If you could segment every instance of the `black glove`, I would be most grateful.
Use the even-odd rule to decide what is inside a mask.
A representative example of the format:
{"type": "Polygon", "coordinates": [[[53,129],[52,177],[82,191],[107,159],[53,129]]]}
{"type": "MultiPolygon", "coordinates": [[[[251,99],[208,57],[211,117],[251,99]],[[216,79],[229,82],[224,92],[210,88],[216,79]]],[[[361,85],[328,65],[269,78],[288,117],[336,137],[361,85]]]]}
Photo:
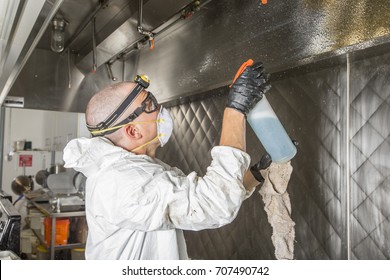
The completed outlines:
{"type": "Polygon", "coordinates": [[[268,83],[269,77],[270,75],[264,72],[263,64],[259,62],[247,67],[246,67],[242,74],[238,77],[231,87],[230,91],[228,96],[227,107],[233,108],[241,112],[246,116],[248,113],[256,104],[271,87],[268,83]]]}
{"type": "MultiPolygon", "coordinates": [[[[264,179],[260,172],[260,170],[262,170],[266,169],[271,165],[272,161],[272,160],[271,156],[267,153],[265,153],[262,157],[259,162],[258,162],[252,166],[251,165],[250,171],[257,181],[261,183],[264,182],[264,179]]],[[[298,144],[300,143],[296,140],[292,140],[293,144],[296,146],[300,145],[298,144]]]]}
{"type": "Polygon", "coordinates": [[[261,174],[260,171],[261,170],[268,168],[272,162],[271,156],[267,153],[264,155],[263,155],[259,162],[254,165],[250,168],[250,171],[257,181],[261,183],[264,182],[264,179],[261,174]]]}

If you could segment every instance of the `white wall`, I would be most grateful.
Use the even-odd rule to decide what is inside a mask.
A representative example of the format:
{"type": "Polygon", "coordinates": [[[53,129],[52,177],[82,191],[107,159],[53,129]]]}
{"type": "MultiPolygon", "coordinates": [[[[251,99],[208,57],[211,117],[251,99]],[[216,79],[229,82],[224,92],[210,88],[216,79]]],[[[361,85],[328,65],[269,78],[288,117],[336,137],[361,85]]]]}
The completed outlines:
{"type": "Polygon", "coordinates": [[[85,137],[89,138],[91,135],[89,131],[86,126],[86,121],[85,114],[83,113],[79,113],[78,116],[78,120],[77,137],[85,137]]]}
{"type": "Polygon", "coordinates": [[[61,144],[57,149],[62,150],[66,144],[67,138],[74,138],[78,136],[78,119],[80,114],[76,113],[57,112],[37,110],[10,108],[6,108],[5,119],[4,149],[7,153],[9,151],[9,147],[13,145],[14,141],[23,140],[32,141],[32,149],[47,150],[46,143],[47,138],[53,147],[54,139],[57,138],[57,144],[59,139],[61,136],[61,144]]]}

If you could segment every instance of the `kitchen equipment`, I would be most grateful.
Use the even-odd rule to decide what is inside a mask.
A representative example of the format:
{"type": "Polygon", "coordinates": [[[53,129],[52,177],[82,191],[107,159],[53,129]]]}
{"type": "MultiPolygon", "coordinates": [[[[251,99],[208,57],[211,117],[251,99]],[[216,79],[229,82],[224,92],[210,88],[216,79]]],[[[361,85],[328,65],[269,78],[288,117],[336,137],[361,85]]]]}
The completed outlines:
{"type": "Polygon", "coordinates": [[[49,250],[45,247],[46,246],[41,244],[36,247],[37,255],[37,259],[40,260],[49,260],[50,258],[49,250]]]}
{"type": "Polygon", "coordinates": [[[32,150],[32,142],[30,141],[25,141],[24,146],[24,150],[28,151],[26,150],[32,150]]]}
{"type": "Polygon", "coordinates": [[[25,173],[25,165],[23,161],[23,175],[20,175],[15,178],[12,182],[11,184],[11,188],[14,193],[18,195],[21,195],[28,191],[32,190],[34,186],[34,182],[33,181],[32,176],[26,176],[25,173]]]}
{"type": "Polygon", "coordinates": [[[74,260],[85,260],[85,248],[73,248],[71,251],[71,259],[74,260]]]}
{"type": "Polygon", "coordinates": [[[14,144],[14,151],[20,151],[24,150],[25,144],[26,141],[24,140],[18,140],[20,141],[15,141],[14,144]]]}
{"type": "Polygon", "coordinates": [[[0,260],[20,260],[19,256],[17,256],[14,252],[7,250],[5,251],[0,251],[0,260]]]}
{"type": "Polygon", "coordinates": [[[56,174],[50,174],[47,179],[47,183],[48,187],[53,193],[54,194],[67,194],[76,193],[77,191],[74,185],[74,176],[78,173],[74,170],[72,169],[68,169],[64,172],[56,174]]]}
{"type": "Polygon", "coordinates": [[[85,203],[84,198],[77,194],[73,194],[69,195],[60,195],[56,197],[57,201],[57,204],[54,203],[54,204],[56,208],[57,212],[63,212],[80,211],[84,211],[85,209],[85,203]]]}
{"type": "Polygon", "coordinates": [[[84,192],[85,180],[86,180],[85,176],[76,171],[72,169],[67,169],[66,172],[61,173],[57,174],[49,174],[47,182],[48,188],[50,191],[51,197],[48,201],[57,212],[68,211],[81,211],[85,209],[84,192]]]}
{"type": "Polygon", "coordinates": [[[18,255],[20,254],[20,234],[21,216],[19,213],[9,200],[7,199],[0,193],[0,250],[5,251],[9,250],[18,255]]]}
{"type": "MultiPolygon", "coordinates": [[[[58,218],[60,219],[56,219],[55,241],[55,245],[63,245],[68,244],[69,228],[70,223],[70,219],[68,218],[58,218]]],[[[49,247],[51,243],[52,223],[52,218],[45,217],[44,221],[45,231],[45,244],[49,247]]]]}
{"type": "Polygon", "coordinates": [[[50,174],[47,170],[46,167],[46,158],[44,155],[42,158],[42,170],[40,170],[36,173],[35,177],[35,181],[44,188],[48,187],[47,186],[47,179],[50,174]]]}
{"type": "MultiPolygon", "coordinates": [[[[49,173],[52,174],[58,174],[67,171],[63,164],[59,162],[58,156],[63,156],[57,150],[56,152],[57,147],[54,147],[52,151],[51,152],[51,165],[49,169],[49,173]]],[[[56,136],[53,145],[53,146],[57,146],[57,138],[56,136]]]]}
{"type": "Polygon", "coordinates": [[[52,165],[49,169],[49,173],[52,174],[58,174],[66,171],[66,169],[63,164],[56,164],[52,165]]]}
{"type": "Polygon", "coordinates": [[[35,181],[40,185],[45,188],[46,186],[47,188],[47,179],[50,174],[47,170],[41,170],[37,172],[35,176],[35,181]]]}
{"type": "Polygon", "coordinates": [[[31,229],[26,229],[21,231],[20,236],[21,249],[21,253],[28,254],[35,254],[37,245],[39,245],[39,240],[38,238],[31,229]]]}
{"type": "Polygon", "coordinates": [[[18,195],[21,195],[26,192],[33,189],[33,182],[31,176],[19,175],[13,181],[11,187],[13,192],[18,195]]]}
{"type": "Polygon", "coordinates": [[[87,178],[80,172],[78,172],[74,175],[73,180],[73,185],[77,191],[77,193],[81,194],[82,196],[83,197],[84,197],[85,191],[85,186],[87,178]]]}
{"type": "MultiPolygon", "coordinates": [[[[34,183],[34,190],[41,186],[35,181],[35,176],[39,170],[49,170],[51,163],[51,153],[48,151],[20,151],[15,153],[10,161],[3,161],[3,166],[2,189],[12,196],[14,202],[20,195],[15,194],[12,189],[12,183],[14,179],[18,176],[23,174],[32,178],[34,183]],[[23,162],[23,158],[29,160],[24,167],[21,163],[23,162]]],[[[25,196],[27,193],[24,193],[25,196]]]]}

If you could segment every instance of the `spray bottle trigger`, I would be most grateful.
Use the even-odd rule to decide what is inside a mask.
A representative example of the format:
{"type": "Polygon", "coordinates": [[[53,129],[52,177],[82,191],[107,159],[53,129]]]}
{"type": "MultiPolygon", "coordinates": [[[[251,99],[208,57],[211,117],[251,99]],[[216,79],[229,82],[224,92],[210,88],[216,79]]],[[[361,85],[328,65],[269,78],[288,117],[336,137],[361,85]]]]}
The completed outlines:
{"type": "Polygon", "coordinates": [[[250,59],[248,60],[242,64],[236,73],[236,74],[230,86],[229,87],[229,88],[233,85],[236,80],[243,72],[246,68],[246,67],[251,66],[255,63],[254,62],[252,59],[250,59]]]}

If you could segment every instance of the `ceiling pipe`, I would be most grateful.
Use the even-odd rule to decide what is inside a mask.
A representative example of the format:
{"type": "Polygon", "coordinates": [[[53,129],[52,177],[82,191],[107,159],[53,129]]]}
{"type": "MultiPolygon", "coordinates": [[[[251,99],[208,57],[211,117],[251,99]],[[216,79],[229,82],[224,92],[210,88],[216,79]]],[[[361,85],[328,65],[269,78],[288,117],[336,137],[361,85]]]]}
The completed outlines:
{"type": "Polygon", "coordinates": [[[70,89],[72,85],[71,80],[72,82],[71,67],[71,56],[70,49],[67,50],[67,55],[68,77],[68,88],[70,89]]]}
{"type": "Polygon", "coordinates": [[[148,34],[153,34],[153,39],[167,30],[174,25],[180,20],[187,19],[200,9],[212,0],[207,0],[202,3],[198,0],[193,1],[166,21],[166,23],[172,21],[167,25],[163,24],[157,27],[151,31],[144,31],[142,25],[142,20],[143,10],[142,8],[143,4],[143,0],[139,0],[139,8],[138,27],[138,31],[147,37],[141,39],[134,43],[114,57],[107,62],[112,65],[115,61],[120,59],[125,60],[131,54],[137,50],[150,38],[148,34]]]}
{"type": "Polygon", "coordinates": [[[111,0],[99,0],[99,4],[91,14],[85,19],[71,38],[66,42],[64,50],[66,51],[73,43],[78,37],[80,34],[87,26],[96,16],[100,11],[101,10],[107,8],[109,5],[109,1],[111,0]]]}
{"type": "Polygon", "coordinates": [[[146,36],[146,37],[149,41],[149,42],[151,49],[154,47],[154,39],[155,35],[153,32],[145,30],[144,29],[142,25],[143,17],[143,0],[139,0],[139,6],[138,23],[137,28],[139,33],[146,36]]]}
{"type": "Polygon", "coordinates": [[[95,73],[96,73],[97,69],[97,58],[96,41],[96,17],[94,17],[92,21],[92,36],[93,54],[93,63],[92,72],[95,73]]]}
{"type": "Polygon", "coordinates": [[[106,66],[109,77],[112,81],[117,81],[117,79],[113,74],[111,64],[112,66],[112,64],[108,62],[105,64],[106,66]]]}
{"type": "Polygon", "coordinates": [[[160,26],[154,30],[155,32],[155,37],[159,35],[164,32],[179,21],[181,20],[190,18],[194,13],[200,11],[201,8],[210,2],[211,2],[211,0],[203,1],[203,3],[200,2],[202,1],[196,0],[195,1],[191,3],[184,8],[180,11],[171,17],[172,20],[175,16],[181,15],[179,17],[166,26],[159,30],[160,26]]]}

